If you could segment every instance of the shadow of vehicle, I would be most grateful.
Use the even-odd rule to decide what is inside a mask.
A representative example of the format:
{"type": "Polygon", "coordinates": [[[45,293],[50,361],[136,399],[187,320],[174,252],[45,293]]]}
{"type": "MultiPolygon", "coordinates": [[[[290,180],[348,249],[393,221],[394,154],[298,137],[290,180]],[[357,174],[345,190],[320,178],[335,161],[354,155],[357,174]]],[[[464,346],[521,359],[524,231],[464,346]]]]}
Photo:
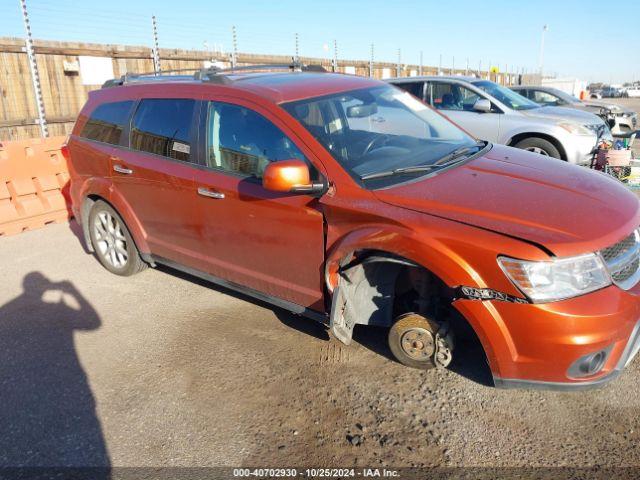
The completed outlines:
{"type": "MultiPolygon", "coordinates": [[[[93,467],[89,477],[96,479],[110,479],[110,461],[99,421],[96,414],[95,401],[85,373],[75,350],[74,332],[97,330],[101,324],[98,314],[71,282],[52,282],[39,272],[31,272],[23,278],[23,292],[17,297],[0,307],[0,436],[0,469],[47,467],[42,470],[43,479],[49,468],[59,471],[63,468],[93,467]]],[[[78,470],[79,477],[86,478],[78,470]]],[[[71,475],[71,470],[62,473],[71,475]]]]}

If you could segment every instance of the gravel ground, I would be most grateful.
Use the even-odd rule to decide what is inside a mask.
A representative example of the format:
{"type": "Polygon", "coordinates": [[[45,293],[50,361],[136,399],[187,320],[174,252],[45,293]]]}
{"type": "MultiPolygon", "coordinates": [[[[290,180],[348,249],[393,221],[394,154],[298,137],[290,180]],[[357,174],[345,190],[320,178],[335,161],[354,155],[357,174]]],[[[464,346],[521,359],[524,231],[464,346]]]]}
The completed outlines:
{"type": "Polygon", "coordinates": [[[386,466],[640,466],[640,360],[633,362],[620,378],[600,390],[573,393],[498,390],[482,383],[482,365],[426,372],[408,369],[390,360],[378,331],[356,331],[356,342],[348,348],[330,339],[322,326],[166,269],[151,269],[129,279],[111,275],[82,249],[74,222],[0,239],[0,265],[4,266],[0,299],[0,465],[222,466],[314,466],[319,467],[386,466]]]}

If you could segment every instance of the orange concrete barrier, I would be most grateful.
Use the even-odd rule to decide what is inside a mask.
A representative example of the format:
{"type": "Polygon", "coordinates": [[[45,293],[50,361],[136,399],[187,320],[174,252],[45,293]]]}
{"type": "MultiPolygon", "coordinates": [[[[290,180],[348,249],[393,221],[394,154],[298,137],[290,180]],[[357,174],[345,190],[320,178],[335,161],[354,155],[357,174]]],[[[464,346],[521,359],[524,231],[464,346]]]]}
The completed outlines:
{"type": "Polygon", "coordinates": [[[33,139],[29,140],[0,142],[0,235],[8,235],[41,227],[49,223],[56,223],[67,220],[71,215],[69,192],[69,175],[66,161],[60,150],[66,137],[51,137],[46,139],[33,139]]]}

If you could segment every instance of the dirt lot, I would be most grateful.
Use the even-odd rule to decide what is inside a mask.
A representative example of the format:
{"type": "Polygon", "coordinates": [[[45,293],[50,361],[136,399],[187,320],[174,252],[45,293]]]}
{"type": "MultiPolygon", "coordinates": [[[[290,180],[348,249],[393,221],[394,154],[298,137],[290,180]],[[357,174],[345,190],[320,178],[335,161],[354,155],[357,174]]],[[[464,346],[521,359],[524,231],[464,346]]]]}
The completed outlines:
{"type": "Polygon", "coordinates": [[[640,362],[636,360],[619,379],[601,390],[573,393],[498,390],[483,384],[482,365],[472,366],[461,374],[443,370],[424,372],[408,369],[390,360],[375,331],[358,331],[353,346],[343,347],[312,322],[167,270],[149,270],[131,278],[113,277],[82,249],[74,222],[0,239],[0,265],[4,266],[0,300],[0,465],[225,466],[245,465],[342,467],[349,466],[492,466],[640,466],[640,362]]]}

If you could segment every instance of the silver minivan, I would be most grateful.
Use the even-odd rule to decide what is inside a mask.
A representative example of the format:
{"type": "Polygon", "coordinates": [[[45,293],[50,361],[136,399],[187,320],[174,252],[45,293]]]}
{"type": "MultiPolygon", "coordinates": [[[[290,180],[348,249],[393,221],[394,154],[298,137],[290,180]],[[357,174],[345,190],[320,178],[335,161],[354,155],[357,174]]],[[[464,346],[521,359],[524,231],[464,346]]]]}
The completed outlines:
{"type": "Polygon", "coordinates": [[[574,164],[585,165],[591,162],[595,150],[603,137],[612,140],[610,129],[601,118],[591,113],[574,109],[541,106],[511,90],[488,80],[466,77],[424,76],[388,79],[387,81],[405,90],[429,104],[477,138],[515,147],[564,160],[574,164]]]}

